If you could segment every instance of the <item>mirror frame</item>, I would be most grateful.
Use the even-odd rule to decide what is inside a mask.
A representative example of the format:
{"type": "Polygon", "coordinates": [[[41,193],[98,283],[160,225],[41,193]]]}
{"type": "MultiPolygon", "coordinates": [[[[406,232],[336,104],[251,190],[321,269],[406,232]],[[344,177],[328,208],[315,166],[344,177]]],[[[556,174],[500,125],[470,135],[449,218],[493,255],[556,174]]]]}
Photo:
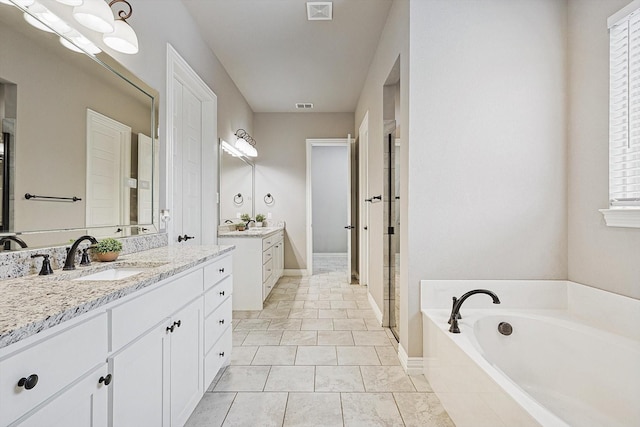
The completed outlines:
{"type": "MultiPolygon", "coordinates": [[[[159,201],[160,191],[159,162],[153,161],[152,166],[152,194],[151,198],[152,208],[152,223],[122,224],[116,224],[98,227],[89,227],[83,226],[58,229],[15,230],[0,232],[0,236],[9,235],[27,235],[48,233],[55,234],[65,232],[76,232],[91,233],[91,230],[106,230],[116,228],[130,231],[123,236],[113,236],[117,237],[128,237],[134,235],[141,236],[160,233],[160,216],[159,201]],[[136,235],[130,232],[138,228],[136,235]]],[[[148,97],[150,101],[150,127],[149,131],[153,146],[153,159],[160,151],[158,135],[159,111],[159,92],[147,84],[109,55],[103,51],[95,55],[76,45],[83,52],[77,53],[94,61],[117,78],[123,79],[127,83],[148,97]]],[[[37,20],[39,19],[27,9],[9,0],[15,8],[30,15],[37,20]]],[[[73,43],[69,38],[51,29],[54,35],[65,38],[68,42],[73,43]]],[[[66,242],[53,243],[48,246],[57,246],[66,242]]],[[[48,25],[41,21],[44,25],[48,25]]]]}
{"type": "MultiPolygon", "coordinates": [[[[221,196],[222,166],[223,155],[230,155],[222,150],[222,139],[218,138],[218,180],[217,184],[218,206],[218,215],[219,225],[224,225],[222,216],[221,215],[221,205],[222,203],[221,196]]],[[[245,157],[235,157],[251,167],[251,217],[255,217],[255,164],[245,157]]]]}

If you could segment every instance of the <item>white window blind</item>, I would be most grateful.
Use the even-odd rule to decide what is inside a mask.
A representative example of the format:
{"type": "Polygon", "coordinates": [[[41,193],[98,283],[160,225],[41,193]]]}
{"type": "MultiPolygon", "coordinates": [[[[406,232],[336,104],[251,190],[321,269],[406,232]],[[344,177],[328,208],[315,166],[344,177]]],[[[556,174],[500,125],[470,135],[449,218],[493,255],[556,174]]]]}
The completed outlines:
{"type": "Polygon", "coordinates": [[[613,23],[610,27],[610,93],[609,136],[609,194],[611,207],[640,207],[640,8],[613,23]]]}

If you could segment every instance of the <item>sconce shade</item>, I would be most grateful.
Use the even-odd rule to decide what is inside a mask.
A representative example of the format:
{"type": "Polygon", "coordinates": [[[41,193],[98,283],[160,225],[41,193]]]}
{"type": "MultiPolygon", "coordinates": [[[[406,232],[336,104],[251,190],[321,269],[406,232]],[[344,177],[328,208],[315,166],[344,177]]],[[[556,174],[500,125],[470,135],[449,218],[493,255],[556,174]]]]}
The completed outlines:
{"type": "Polygon", "coordinates": [[[77,22],[88,28],[101,33],[109,33],[114,31],[114,18],[110,7],[102,0],[84,0],[82,5],[74,7],[73,14],[77,22]]]}
{"type": "Polygon", "coordinates": [[[83,4],[83,0],[55,0],[60,3],[71,6],[78,6],[83,4]]]}
{"type": "Polygon", "coordinates": [[[251,145],[243,138],[238,138],[235,143],[235,148],[245,155],[249,157],[256,157],[257,155],[257,150],[251,145]]]}
{"type": "Polygon", "coordinates": [[[117,51],[127,54],[136,54],[138,51],[138,40],[135,31],[123,20],[119,19],[114,22],[115,28],[114,32],[105,34],[103,36],[103,40],[106,45],[117,51]]]}
{"type": "Polygon", "coordinates": [[[75,52],[84,53],[85,51],[91,54],[97,54],[101,52],[101,49],[85,37],[79,33],[74,31],[74,33],[67,36],[74,42],[71,42],[64,37],[60,37],[60,43],[67,48],[75,52]]]}
{"type": "Polygon", "coordinates": [[[35,2],[35,0],[14,0],[14,4],[8,0],[0,0],[0,3],[6,4],[8,5],[15,6],[15,4],[22,7],[27,7],[33,5],[35,2]]]}

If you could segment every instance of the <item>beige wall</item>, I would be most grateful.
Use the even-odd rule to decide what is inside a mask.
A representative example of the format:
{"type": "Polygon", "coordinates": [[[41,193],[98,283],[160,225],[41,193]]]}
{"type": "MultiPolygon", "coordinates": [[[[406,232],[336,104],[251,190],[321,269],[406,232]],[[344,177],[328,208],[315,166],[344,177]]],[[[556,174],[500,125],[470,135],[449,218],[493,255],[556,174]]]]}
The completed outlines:
{"type": "Polygon", "coordinates": [[[306,138],[346,138],[349,133],[353,134],[354,124],[354,115],[350,113],[255,113],[254,118],[254,137],[257,141],[258,156],[255,160],[256,167],[255,200],[256,213],[272,213],[273,219],[286,221],[285,251],[285,269],[297,270],[306,269],[307,265],[306,253],[307,249],[306,228],[306,138]],[[267,193],[271,193],[275,201],[274,206],[265,206],[264,197],[267,193]]]}
{"type": "Polygon", "coordinates": [[[640,295],[640,229],[606,227],[598,210],[608,207],[608,44],[607,17],[631,2],[627,0],[569,0],[568,26],[569,58],[569,163],[569,279],[581,283],[638,299],[640,295]]]}
{"type": "MultiPolygon", "coordinates": [[[[396,61],[400,56],[400,94],[399,111],[396,115],[397,126],[401,129],[407,129],[409,117],[409,0],[395,0],[391,8],[382,35],[359,99],[355,115],[355,128],[356,136],[363,118],[368,112],[369,132],[369,183],[368,196],[383,194],[384,184],[384,154],[383,115],[383,87],[396,61]]],[[[421,339],[421,327],[418,318],[418,330],[413,325],[411,331],[407,328],[409,324],[408,315],[415,317],[408,308],[411,298],[419,302],[417,282],[410,290],[407,279],[408,241],[409,232],[407,218],[408,204],[407,193],[409,184],[407,167],[410,147],[402,141],[401,148],[401,158],[400,199],[402,204],[400,237],[401,243],[400,278],[401,282],[400,321],[400,342],[406,350],[410,340],[421,339]]],[[[369,232],[370,246],[369,291],[379,309],[383,311],[385,294],[384,279],[384,233],[383,202],[370,205],[370,215],[369,232]]]]}

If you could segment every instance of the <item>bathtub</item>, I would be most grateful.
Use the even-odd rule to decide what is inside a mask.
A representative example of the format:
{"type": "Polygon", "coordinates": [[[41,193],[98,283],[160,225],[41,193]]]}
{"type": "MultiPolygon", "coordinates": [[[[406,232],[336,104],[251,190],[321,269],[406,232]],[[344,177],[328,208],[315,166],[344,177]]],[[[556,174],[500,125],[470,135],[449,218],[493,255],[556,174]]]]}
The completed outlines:
{"type": "Polygon", "coordinates": [[[640,345],[640,337],[637,329],[640,313],[640,302],[566,281],[422,281],[422,291],[424,372],[432,387],[458,427],[501,426],[640,426],[640,345]],[[493,305],[487,295],[474,295],[465,302],[461,310],[463,318],[459,322],[460,334],[449,333],[447,322],[451,307],[451,297],[476,288],[490,289],[498,294],[503,304],[493,305]],[[500,334],[497,327],[500,322],[509,322],[514,332],[507,336],[500,334]]]}

